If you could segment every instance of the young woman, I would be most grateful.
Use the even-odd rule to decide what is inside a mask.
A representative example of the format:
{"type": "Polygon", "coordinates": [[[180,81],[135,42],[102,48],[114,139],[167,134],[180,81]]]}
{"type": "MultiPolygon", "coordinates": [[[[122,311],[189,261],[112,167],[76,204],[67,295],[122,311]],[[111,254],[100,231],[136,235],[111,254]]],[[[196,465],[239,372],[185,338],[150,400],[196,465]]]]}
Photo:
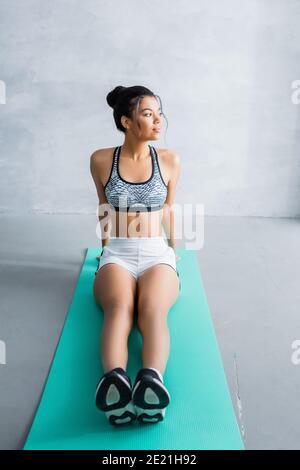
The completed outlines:
{"type": "Polygon", "coordinates": [[[153,92],[142,86],[123,87],[119,85],[107,95],[107,102],[113,109],[113,115],[117,129],[124,133],[125,138],[122,146],[97,150],[91,155],[90,168],[99,199],[102,251],[94,283],[94,293],[96,301],[104,311],[104,321],[101,338],[101,356],[105,373],[98,383],[95,398],[97,407],[105,413],[111,424],[121,424],[130,422],[137,418],[140,422],[157,422],[163,419],[171,397],[162,380],[169,353],[169,332],[167,322],[168,311],[175,302],[180,292],[180,280],[176,265],[178,258],[175,253],[174,214],[172,208],[176,185],[180,172],[180,159],[174,151],[166,149],[157,149],[147,142],[159,139],[162,127],[162,110],[160,100],[153,92]],[[137,324],[143,339],[142,359],[144,367],[138,372],[133,387],[126,371],[128,357],[127,342],[133,323],[135,306],[138,314],[137,324]],[[167,243],[163,235],[163,229],[167,235],[167,243]]]}

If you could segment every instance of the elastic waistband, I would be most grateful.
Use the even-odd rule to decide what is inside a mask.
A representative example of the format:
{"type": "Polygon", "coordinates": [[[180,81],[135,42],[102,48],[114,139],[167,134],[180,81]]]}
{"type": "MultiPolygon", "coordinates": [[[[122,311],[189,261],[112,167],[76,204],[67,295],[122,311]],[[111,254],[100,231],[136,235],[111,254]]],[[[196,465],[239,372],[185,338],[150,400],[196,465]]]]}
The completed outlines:
{"type": "Polygon", "coordinates": [[[110,237],[110,240],[134,240],[145,239],[150,240],[159,239],[163,239],[164,241],[164,237],[162,236],[144,237],[112,237],[114,236],[110,237]]]}
{"type": "Polygon", "coordinates": [[[159,244],[166,243],[164,237],[162,236],[155,236],[151,237],[110,237],[109,244],[114,244],[131,245],[150,244],[154,243],[155,244],[159,244]]]}

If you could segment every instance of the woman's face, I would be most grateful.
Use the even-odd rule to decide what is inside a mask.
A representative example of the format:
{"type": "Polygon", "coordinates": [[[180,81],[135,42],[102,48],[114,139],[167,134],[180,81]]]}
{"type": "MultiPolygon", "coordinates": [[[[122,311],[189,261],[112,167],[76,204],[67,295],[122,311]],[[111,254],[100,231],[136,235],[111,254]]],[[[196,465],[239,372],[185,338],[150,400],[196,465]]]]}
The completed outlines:
{"type": "Polygon", "coordinates": [[[158,102],[156,98],[148,96],[143,98],[140,102],[139,108],[135,120],[131,122],[130,130],[139,138],[145,140],[155,140],[159,139],[161,134],[162,128],[162,111],[158,102]],[[139,125],[138,127],[136,120],[138,121],[139,125]]]}

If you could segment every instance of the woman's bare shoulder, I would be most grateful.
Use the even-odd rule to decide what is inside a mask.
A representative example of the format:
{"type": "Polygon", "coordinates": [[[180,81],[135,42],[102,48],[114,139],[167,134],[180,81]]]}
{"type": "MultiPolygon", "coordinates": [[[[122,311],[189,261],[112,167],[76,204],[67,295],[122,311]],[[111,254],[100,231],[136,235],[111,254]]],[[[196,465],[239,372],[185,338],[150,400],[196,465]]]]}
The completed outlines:
{"type": "Polygon", "coordinates": [[[177,152],[173,149],[169,149],[165,148],[163,149],[159,148],[161,149],[156,149],[159,156],[163,161],[163,162],[171,168],[175,167],[180,164],[180,158],[177,152]]]}
{"type": "Polygon", "coordinates": [[[108,148],[103,148],[95,150],[91,155],[90,160],[90,171],[94,179],[104,184],[103,181],[107,181],[109,176],[112,162],[113,154],[115,147],[108,148]]]}
{"type": "Polygon", "coordinates": [[[103,148],[95,150],[91,155],[91,160],[94,160],[95,162],[100,161],[112,155],[113,151],[114,151],[115,147],[112,147],[108,148],[103,148]]]}

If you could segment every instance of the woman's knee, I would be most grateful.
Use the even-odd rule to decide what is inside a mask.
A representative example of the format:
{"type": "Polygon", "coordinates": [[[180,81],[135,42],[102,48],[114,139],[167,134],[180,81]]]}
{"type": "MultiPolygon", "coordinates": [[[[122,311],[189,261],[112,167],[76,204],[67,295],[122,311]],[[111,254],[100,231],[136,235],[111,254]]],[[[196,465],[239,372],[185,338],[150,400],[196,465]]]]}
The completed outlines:
{"type": "Polygon", "coordinates": [[[160,307],[152,302],[146,303],[148,302],[142,302],[138,304],[138,314],[137,323],[140,330],[146,325],[156,322],[164,322],[167,320],[168,312],[167,308],[160,307]]]}
{"type": "Polygon", "coordinates": [[[118,323],[131,328],[133,324],[134,318],[134,306],[130,304],[126,305],[115,302],[113,302],[109,305],[103,309],[104,317],[104,322],[109,323],[113,322],[114,323],[118,322],[118,323]]]}

